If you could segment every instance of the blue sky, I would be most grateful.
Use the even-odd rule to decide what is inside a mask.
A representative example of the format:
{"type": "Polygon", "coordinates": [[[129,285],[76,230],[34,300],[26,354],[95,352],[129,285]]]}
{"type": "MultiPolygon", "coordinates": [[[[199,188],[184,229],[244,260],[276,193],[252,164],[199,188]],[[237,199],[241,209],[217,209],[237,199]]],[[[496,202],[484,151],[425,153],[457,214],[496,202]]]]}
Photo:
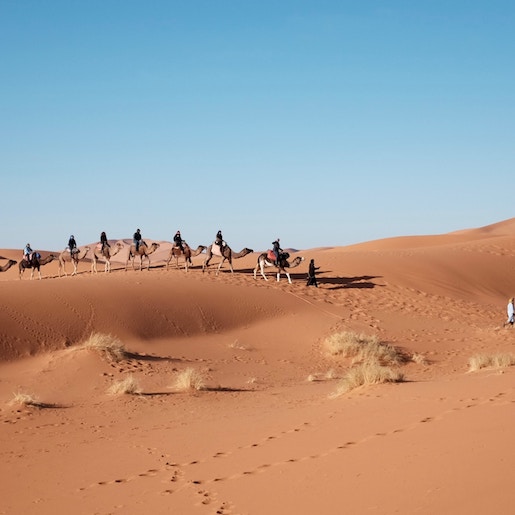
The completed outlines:
{"type": "Polygon", "coordinates": [[[0,248],[22,248],[28,241],[36,249],[61,250],[73,232],[80,246],[97,240],[104,229],[109,238],[129,238],[138,226],[144,237],[170,241],[178,228],[191,246],[210,242],[219,228],[232,248],[250,247],[263,251],[278,236],[284,247],[306,248],[345,245],[391,236],[440,233],[485,225],[513,217],[515,106],[515,4],[510,1],[385,1],[224,1],[0,0],[0,165],[2,185],[0,248]]]}

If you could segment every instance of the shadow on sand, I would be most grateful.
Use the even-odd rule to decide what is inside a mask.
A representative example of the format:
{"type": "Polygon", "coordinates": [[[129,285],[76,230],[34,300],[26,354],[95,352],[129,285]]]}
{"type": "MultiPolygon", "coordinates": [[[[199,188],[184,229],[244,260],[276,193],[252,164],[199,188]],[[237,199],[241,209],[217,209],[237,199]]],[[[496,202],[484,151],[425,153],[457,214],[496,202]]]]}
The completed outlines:
{"type": "MultiPolygon", "coordinates": [[[[374,279],[382,278],[379,276],[366,276],[344,277],[323,277],[317,276],[317,281],[319,285],[325,284],[328,285],[334,285],[325,289],[347,289],[351,288],[362,289],[372,288],[382,286],[373,282],[374,279]]],[[[328,273],[327,271],[322,273],[328,273]]]]}

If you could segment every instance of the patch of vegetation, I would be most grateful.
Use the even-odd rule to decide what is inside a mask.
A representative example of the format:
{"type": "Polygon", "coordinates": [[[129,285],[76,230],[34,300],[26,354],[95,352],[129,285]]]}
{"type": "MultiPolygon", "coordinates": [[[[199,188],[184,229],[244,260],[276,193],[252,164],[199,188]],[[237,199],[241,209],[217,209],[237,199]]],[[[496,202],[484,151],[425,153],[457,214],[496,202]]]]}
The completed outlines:
{"type": "Polygon", "coordinates": [[[323,345],[327,352],[333,356],[340,356],[353,359],[353,363],[374,363],[384,366],[401,364],[409,360],[403,352],[391,345],[379,341],[378,337],[374,335],[370,336],[346,331],[332,334],[324,340],[323,345]]]}
{"type": "Polygon", "coordinates": [[[469,372],[477,371],[483,368],[492,368],[496,369],[505,368],[515,365],[515,355],[508,353],[499,353],[491,355],[481,354],[475,355],[469,358],[469,372]]]}
{"type": "Polygon", "coordinates": [[[362,363],[350,369],[342,379],[336,391],[330,397],[338,397],[354,389],[364,386],[383,383],[400,382],[404,381],[404,376],[401,372],[388,367],[383,366],[376,363],[362,363]]]}
{"type": "Polygon", "coordinates": [[[109,388],[108,393],[112,395],[121,395],[125,394],[134,395],[141,394],[142,390],[138,382],[132,375],[128,375],[125,379],[119,380],[113,383],[109,388]]]}
{"type": "Polygon", "coordinates": [[[95,333],[91,333],[90,337],[78,348],[92,350],[100,354],[105,360],[112,362],[118,362],[127,359],[127,351],[119,339],[109,334],[95,333]]]}
{"type": "Polygon", "coordinates": [[[206,379],[204,374],[193,368],[189,367],[189,368],[177,373],[174,383],[170,388],[180,391],[197,390],[203,390],[206,386],[205,381],[206,379]]]}

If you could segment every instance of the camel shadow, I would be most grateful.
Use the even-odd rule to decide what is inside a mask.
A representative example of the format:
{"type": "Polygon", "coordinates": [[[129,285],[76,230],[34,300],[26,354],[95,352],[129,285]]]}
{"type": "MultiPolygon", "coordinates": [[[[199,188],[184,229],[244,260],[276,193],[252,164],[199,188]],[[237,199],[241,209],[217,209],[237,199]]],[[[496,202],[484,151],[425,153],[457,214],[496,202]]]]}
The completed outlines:
{"type": "Polygon", "coordinates": [[[358,289],[369,289],[382,286],[373,282],[374,279],[380,278],[383,276],[357,276],[353,277],[317,277],[317,281],[319,285],[323,284],[332,285],[325,289],[335,290],[336,289],[347,289],[351,288],[358,289]]]}

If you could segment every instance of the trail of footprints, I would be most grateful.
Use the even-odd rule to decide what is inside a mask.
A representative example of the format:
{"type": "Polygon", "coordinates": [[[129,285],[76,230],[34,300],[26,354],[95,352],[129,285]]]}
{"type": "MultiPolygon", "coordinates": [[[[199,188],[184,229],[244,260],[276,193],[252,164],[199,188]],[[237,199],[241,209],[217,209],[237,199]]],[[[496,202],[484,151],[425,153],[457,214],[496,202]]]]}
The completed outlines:
{"type": "MultiPolygon", "coordinates": [[[[160,475],[164,476],[161,482],[170,485],[160,493],[166,496],[188,488],[193,488],[197,504],[208,505],[214,504],[217,515],[228,515],[231,511],[231,504],[226,501],[221,502],[215,493],[208,489],[220,482],[233,480],[247,476],[263,473],[272,467],[287,466],[291,464],[320,459],[359,445],[364,444],[374,439],[386,437],[415,429],[421,425],[442,420],[448,416],[461,411],[492,403],[503,405],[515,404],[515,399],[506,398],[507,392],[501,392],[493,396],[482,399],[476,397],[468,399],[460,399],[462,405],[442,412],[434,416],[428,416],[405,426],[385,432],[379,432],[365,436],[357,441],[347,440],[320,453],[294,456],[288,459],[270,463],[262,463],[256,467],[245,470],[223,477],[213,477],[206,479],[185,479],[186,473],[191,476],[196,466],[203,463],[207,463],[214,459],[223,459],[243,450],[265,446],[269,442],[315,428],[311,423],[305,422],[299,426],[289,430],[283,431],[276,435],[270,435],[260,441],[237,447],[233,450],[227,451],[220,451],[207,458],[180,463],[172,463],[167,461],[164,466],[146,470],[133,476],[106,481],[101,481],[80,489],[82,491],[91,488],[109,485],[114,485],[145,478],[152,478],[160,475]]],[[[339,410],[335,410],[329,417],[336,415],[339,410]]],[[[161,457],[166,458],[166,454],[161,457]]]]}

